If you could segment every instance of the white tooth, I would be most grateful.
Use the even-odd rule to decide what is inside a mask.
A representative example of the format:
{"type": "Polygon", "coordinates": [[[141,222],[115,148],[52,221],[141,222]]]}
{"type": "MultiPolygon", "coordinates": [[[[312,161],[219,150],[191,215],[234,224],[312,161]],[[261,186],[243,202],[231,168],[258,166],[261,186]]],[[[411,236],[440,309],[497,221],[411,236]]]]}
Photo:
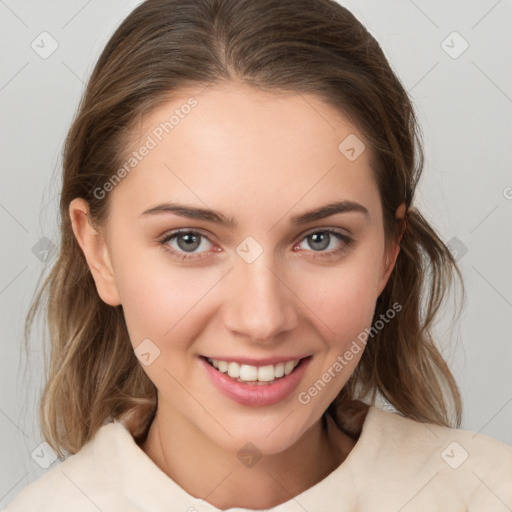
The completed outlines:
{"type": "Polygon", "coordinates": [[[239,376],[241,380],[246,381],[256,381],[258,378],[258,368],[254,366],[243,364],[240,367],[240,371],[239,376]]]}
{"type": "Polygon", "coordinates": [[[234,362],[229,362],[228,365],[228,375],[233,378],[238,378],[240,375],[240,366],[238,363],[234,362]]]}
{"type": "Polygon", "coordinates": [[[295,361],[289,361],[285,363],[284,367],[284,371],[285,375],[289,375],[291,373],[295,366],[295,361]]]}
{"type": "Polygon", "coordinates": [[[274,380],[290,374],[300,362],[300,360],[295,360],[284,363],[278,363],[275,365],[268,365],[260,367],[213,359],[209,359],[213,366],[221,372],[226,373],[232,378],[245,382],[270,382],[274,380]]]}
{"type": "Polygon", "coordinates": [[[263,366],[258,368],[257,371],[258,376],[258,380],[264,382],[268,382],[274,380],[276,376],[275,374],[274,367],[273,365],[266,365],[268,366],[263,366]]]}
{"type": "Polygon", "coordinates": [[[285,364],[283,363],[279,363],[275,365],[275,378],[279,378],[284,376],[285,372],[285,364]]]}

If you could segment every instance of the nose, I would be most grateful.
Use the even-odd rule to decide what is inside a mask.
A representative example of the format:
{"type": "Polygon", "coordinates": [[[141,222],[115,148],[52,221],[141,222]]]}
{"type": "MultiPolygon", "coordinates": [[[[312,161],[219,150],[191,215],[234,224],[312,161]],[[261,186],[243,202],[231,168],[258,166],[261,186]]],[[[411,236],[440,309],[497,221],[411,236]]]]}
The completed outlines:
{"type": "Polygon", "coordinates": [[[229,277],[229,302],[225,305],[224,316],[225,326],[235,335],[245,338],[254,343],[265,344],[274,344],[277,336],[296,327],[298,320],[297,312],[294,306],[294,295],[283,275],[272,263],[270,258],[265,257],[265,252],[252,263],[247,263],[241,259],[237,261],[234,268],[229,277]]]}

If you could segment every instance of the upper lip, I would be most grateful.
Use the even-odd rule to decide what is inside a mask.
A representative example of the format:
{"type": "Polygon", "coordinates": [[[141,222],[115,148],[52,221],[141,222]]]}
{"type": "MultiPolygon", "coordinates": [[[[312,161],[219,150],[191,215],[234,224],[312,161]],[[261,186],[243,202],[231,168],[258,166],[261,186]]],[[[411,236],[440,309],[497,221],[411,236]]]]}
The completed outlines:
{"type": "Polygon", "coordinates": [[[229,362],[234,362],[247,365],[254,366],[258,366],[275,365],[279,363],[285,363],[291,361],[300,360],[304,358],[308,357],[312,354],[304,354],[306,355],[286,356],[276,356],[258,359],[244,356],[237,357],[229,356],[202,356],[208,359],[212,359],[224,361],[229,362]]]}

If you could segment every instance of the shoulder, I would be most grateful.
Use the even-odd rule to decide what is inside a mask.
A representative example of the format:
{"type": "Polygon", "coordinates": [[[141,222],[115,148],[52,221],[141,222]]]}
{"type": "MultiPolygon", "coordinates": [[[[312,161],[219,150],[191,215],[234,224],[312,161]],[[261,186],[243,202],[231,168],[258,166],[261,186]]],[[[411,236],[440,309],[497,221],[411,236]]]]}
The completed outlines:
{"type": "Polygon", "coordinates": [[[36,510],[42,512],[49,512],[68,511],[71,503],[73,511],[80,512],[97,512],[108,495],[114,491],[113,480],[114,476],[109,473],[107,464],[102,463],[110,457],[124,444],[134,442],[126,428],[120,422],[113,422],[102,426],[91,440],[77,453],[68,457],[62,462],[28,485],[9,503],[4,512],[25,512],[29,510],[36,510]]]}
{"type": "Polygon", "coordinates": [[[471,505],[473,510],[502,510],[498,507],[512,507],[512,447],[504,443],[478,433],[415,421],[404,417],[396,412],[388,412],[376,407],[371,407],[367,419],[368,441],[376,450],[375,469],[380,475],[387,474],[394,480],[398,477],[403,482],[410,482],[413,488],[422,489],[421,485],[425,485],[430,492],[455,499],[471,505]]]}
{"type": "Polygon", "coordinates": [[[479,462],[492,464],[496,461],[502,461],[507,467],[512,468],[512,447],[500,441],[478,433],[416,421],[405,417],[396,412],[385,411],[376,407],[370,407],[372,422],[378,424],[378,431],[386,438],[387,442],[393,442],[396,448],[409,451],[413,448],[415,454],[421,453],[428,454],[440,448],[443,450],[440,455],[443,459],[452,457],[456,459],[451,465],[463,464],[470,457],[479,462]]]}

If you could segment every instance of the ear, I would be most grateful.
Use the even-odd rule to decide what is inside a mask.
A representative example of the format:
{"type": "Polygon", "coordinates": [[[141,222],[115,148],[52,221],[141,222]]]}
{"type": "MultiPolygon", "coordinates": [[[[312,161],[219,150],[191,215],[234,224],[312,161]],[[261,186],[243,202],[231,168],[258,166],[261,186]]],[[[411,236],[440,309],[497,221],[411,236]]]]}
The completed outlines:
{"type": "Polygon", "coordinates": [[[385,258],[383,264],[383,269],[381,277],[380,276],[377,292],[377,297],[381,294],[385,287],[393,269],[400,250],[400,242],[406,227],[405,222],[405,215],[406,209],[405,204],[403,201],[397,209],[394,217],[399,221],[401,225],[399,233],[398,240],[394,240],[390,241],[389,246],[386,251],[385,258]]]}
{"type": "Polygon", "coordinates": [[[96,285],[97,290],[100,297],[104,302],[112,306],[116,306],[121,304],[120,296],[117,287],[110,255],[108,249],[104,234],[98,231],[91,223],[89,213],[89,207],[87,201],[81,198],[76,198],[71,201],[69,208],[69,213],[71,220],[72,228],[76,239],[83,252],[96,285]]]}

